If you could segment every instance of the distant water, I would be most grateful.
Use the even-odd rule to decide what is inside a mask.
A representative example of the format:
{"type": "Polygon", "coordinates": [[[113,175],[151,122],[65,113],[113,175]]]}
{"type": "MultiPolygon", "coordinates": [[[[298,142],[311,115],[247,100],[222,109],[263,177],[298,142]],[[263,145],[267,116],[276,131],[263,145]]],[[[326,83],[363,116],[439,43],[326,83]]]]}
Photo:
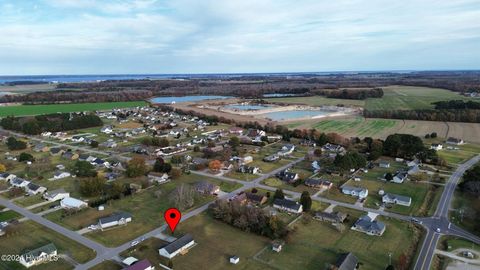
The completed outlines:
{"type": "Polygon", "coordinates": [[[290,111],[280,111],[276,112],[266,113],[265,116],[275,121],[286,120],[296,119],[301,118],[318,116],[327,114],[328,112],[324,111],[314,110],[294,110],[290,111]]]}
{"type": "Polygon", "coordinates": [[[300,94],[288,93],[273,93],[271,94],[265,94],[262,96],[268,98],[277,97],[284,97],[297,96],[300,94]]]}
{"type": "Polygon", "coordinates": [[[191,96],[171,97],[159,97],[153,98],[150,100],[154,103],[166,103],[168,104],[173,102],[177,103],[184,102],[188,102],[205,100],[210,99],[222,99],[231,98],[231,96],[197,96],[189,95],[191,96]]]}
{"type": "MultiPolygon", "coordinates": [[[[293,78],[296,76],[312,76],[321,75],[344,74],[351,74],[376,73],[377,71],[333,71],[329,72],[290,72],[268,73],[228,73],[206,74],[123,74],[101,75],[96,74],[76,75],[37,75],[15,76],[0,76],[0,84],[7,82],[23,81],[46,82],[44,83],[55,82],[91,82],[107,80],[122,80],[157,79],[169,79],[176,78],[180,79],[195,78],[232,78],[244,76],[287,76],[287,78],[293,78]]],[[[411,71],[382,71],[380,72],[403,73],[407,73],[411,71]]]]}

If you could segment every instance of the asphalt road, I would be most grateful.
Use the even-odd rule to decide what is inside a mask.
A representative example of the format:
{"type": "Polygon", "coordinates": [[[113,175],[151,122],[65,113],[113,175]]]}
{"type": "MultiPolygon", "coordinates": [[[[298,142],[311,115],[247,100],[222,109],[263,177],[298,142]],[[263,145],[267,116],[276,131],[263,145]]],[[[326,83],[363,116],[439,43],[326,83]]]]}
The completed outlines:
{"type": "Polygon", "coordinates": [[[432,261],[439,239],[441,235],[455,235],[480,244],[480,238],[475,236],[452,224],[448,219],[448,214],[456,187],[464,172],[474,165],[480,160],[480,156],[476,156],[474,157],[458,167],[456,171],[452,174],[447,183],[443,192],[436,210],[434,216],[427,218],[418,218],[423,222],[423,226],[426,228],[427,234],[425,237],[414,267],[414,270],[421,270],[430,269],[432,261]]]}

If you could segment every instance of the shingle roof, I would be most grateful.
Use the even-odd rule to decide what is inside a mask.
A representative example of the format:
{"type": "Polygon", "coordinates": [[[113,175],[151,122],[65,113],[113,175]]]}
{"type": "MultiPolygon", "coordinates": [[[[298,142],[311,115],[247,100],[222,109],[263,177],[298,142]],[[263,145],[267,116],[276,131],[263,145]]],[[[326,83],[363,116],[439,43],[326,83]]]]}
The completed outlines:
{"type": "Polygon", "coordinates": [[[106,217],[100,218],[99,221],[102,224],[106,224],[112,222],[121,220],[123,217],[124,219],[131,218],[132,216],[132,215],[128,213],[124,212],[118,212],[106,217]]]}
{"type": "Polygon", "coordinates": [[[175,252],[194,240],[192,236],[189,234],[188,234],[183,235],[183,236],[163,247],[169,254],[171,254],[175,252]]]}
{"type": "Polygon", "coordinates": [[[356,256],[352,253],[344,253],[339,257],[335,265],[338,267],[338,270],[354,270],[357,268],[358,260],[356,256]]]}
{"type": "Polygon", "coordinates": [[[131,265],[126,268],[122,269],[125,270],[143,270],[147,269],[147,268],[152,266],[150,262],[146,259],[139,261],[131,265]]]}
{"type": "Polygon", "coordinates": [[[22,256],[25,260],[26,262],[30,262],[37,258],[43,253],[51,254],[52,253],[56,251],[57,249],[53,243],[49,243],[49,244],[43,246],[30,251],[26,251],[22,256]]]}

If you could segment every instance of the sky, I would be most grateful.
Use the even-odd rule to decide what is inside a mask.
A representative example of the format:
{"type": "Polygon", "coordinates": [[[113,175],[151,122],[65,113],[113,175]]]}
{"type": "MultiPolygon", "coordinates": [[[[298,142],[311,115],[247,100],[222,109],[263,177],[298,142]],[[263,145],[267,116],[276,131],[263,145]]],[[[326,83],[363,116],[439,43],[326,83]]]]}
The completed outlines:
{"type": "Polygon", "coordinates": [[[0,0],[0,75],[97,74],[228,73],[404,70],[480,69],[480,0],[404,0],[400,1],[366,0],[157,0],[0,0]]]}

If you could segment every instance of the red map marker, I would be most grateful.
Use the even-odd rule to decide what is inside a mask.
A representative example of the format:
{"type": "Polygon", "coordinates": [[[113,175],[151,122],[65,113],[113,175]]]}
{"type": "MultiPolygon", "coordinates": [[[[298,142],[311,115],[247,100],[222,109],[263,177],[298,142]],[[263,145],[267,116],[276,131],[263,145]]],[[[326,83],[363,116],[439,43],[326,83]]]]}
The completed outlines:
{"type": "Polygon", "coordinates": [[[168,225],[172,233],[173,233],[175,229],[181,218],[181,213],[178,209],[174,208],[169,208],[171,209],[166,210],[164,214],[164,218],[168,225]]]}

